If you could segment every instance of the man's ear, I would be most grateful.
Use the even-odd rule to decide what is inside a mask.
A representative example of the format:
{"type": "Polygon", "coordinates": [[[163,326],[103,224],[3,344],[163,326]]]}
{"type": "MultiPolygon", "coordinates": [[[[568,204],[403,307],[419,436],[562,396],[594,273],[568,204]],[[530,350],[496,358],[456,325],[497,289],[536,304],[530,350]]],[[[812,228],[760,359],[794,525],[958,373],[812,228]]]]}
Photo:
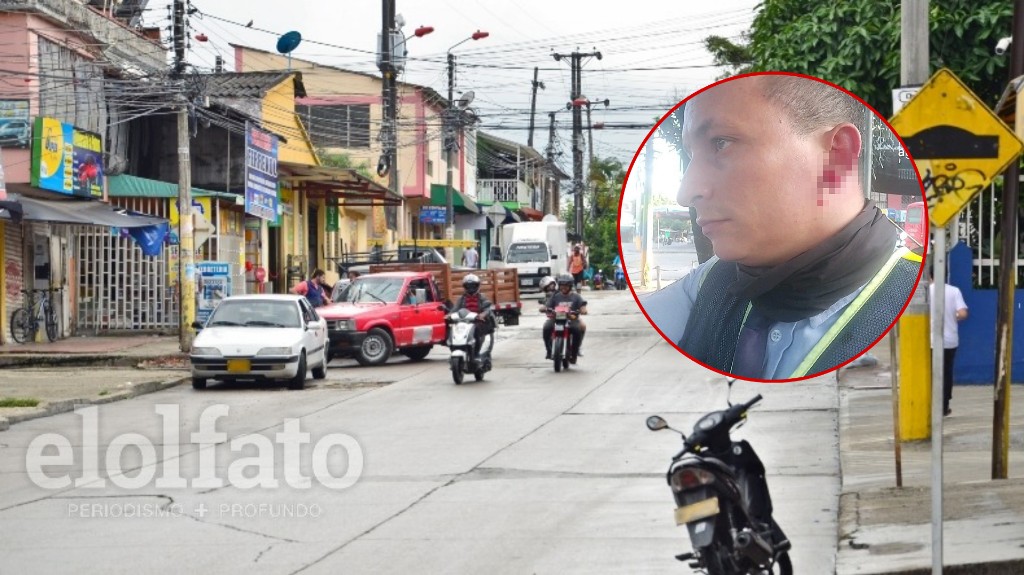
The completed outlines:
{"type": "Polygon", "coordinates": [[[861,147],[861,136],[859,131],[852,123],[842,123],[824,134],[827,153],[823,166],[821,181],[823,187],[837,188],[844,179],[857,173],[861,147]]]}

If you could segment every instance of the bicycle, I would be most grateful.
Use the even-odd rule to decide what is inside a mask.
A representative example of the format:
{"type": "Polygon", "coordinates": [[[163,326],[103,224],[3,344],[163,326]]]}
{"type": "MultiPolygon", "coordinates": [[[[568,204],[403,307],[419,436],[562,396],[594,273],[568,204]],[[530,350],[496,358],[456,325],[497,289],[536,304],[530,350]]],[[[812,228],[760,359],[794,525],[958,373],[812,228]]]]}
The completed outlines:
{"type": "Polygon", "coordinates": [[[59,332],[55,309],[47,296],[42,297],[36,302],[32,303],[33,293],[38,292],[54,293],[60,291],[59,287],[46,289],[21,290],[21,292],[29,296],[30,300],[26,307],[15,310],[11,316],[11,334],[16,343],[23,343],[35,340],[36,333],[40,328],[40,324],[45,325],[45,332],[49,341],[53,342],[58,338],[59,332]]]}

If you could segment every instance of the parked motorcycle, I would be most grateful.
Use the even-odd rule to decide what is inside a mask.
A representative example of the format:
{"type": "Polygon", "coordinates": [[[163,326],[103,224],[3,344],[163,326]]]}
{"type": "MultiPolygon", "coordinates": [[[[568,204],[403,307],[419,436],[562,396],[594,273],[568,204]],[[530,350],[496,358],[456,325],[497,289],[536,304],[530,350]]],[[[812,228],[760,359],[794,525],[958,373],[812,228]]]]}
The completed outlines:
{"type": "Polygon", "coordinates": [[[748,410],[763,398],[760,394],[747,402],[729,406],[727,410],[709,412],[698,420],[690,436],[669,427],[661,416],[650,416],[646,423],[650,430],[672,429],[683,437],[683,449],[672,458],[667,476],[677,507],[675,514],[677,525],[687,525],[693,551],[675,556],[679,561],[688,561],[691,568],[704,570],[710,575],[792,575],[793,571],[788,551],[792,546],[772,516],[773,509],[762,462],[747,441],[733,442],[730,436],[733,427],[745,422],[748,410]]]}
{"type": "Polygon", "coordinates": [[[555,309],[545,308],[548,317],[554,319],[554,325],[552,335],[552,356],[555,372],[560,372],[563,368],[568,371],[573,347],[573,337],[569,326],[569,322],[578,318],[578,314],[571,311],[569,303],[558,304],[555,309]]]}
{"type": "Polygon", "coordinates": [[[492,369],[490,354],[493,347],[493,335],[488,333],[481,345],[479,357],[476,352],[476,324],[479,314],[464,308],[448,314],[446,319],[449,326],[448,346],[451,351],[450,366],[454,382],[458,385],[462,383],[466,373],[473,373],[476,381],[483,380],[484,374],[492,369]]]}

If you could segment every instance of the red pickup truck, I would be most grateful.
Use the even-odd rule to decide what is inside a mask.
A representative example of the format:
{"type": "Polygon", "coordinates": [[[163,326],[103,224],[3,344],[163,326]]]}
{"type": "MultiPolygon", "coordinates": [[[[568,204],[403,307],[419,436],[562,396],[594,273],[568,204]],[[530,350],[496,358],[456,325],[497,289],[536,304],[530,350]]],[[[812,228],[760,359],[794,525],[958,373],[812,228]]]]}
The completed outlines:
{"type": "Polygon", "coordinates": [[[358,277],[335,297],[335,302],[316,311],[327,322],[329,343],[328,360],[337,357],[353,357],[362,365],[379,365],[385,363],[396,350],[414,360],[426,358],[434,344],[443,344],[446,336],[445,307],[441,293],[431,272],[396,271],[384,273],[374,273],[358,277]]]}

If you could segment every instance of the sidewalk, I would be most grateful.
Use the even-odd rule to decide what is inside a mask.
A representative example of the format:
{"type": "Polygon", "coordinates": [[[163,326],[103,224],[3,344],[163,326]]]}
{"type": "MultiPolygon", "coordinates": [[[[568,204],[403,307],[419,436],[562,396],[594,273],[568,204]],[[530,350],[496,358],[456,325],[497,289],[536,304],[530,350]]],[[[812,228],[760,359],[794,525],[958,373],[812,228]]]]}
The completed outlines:
{"type": "Polygon", "coordinates": [[[0,400],[19,400],[24,406],[0,407],[0,431],[6,430],[10,424],[73,410],[75,405],[106,403],[160,390],[179,384],[189,378],[187,355],[180,352],[177,338],[162,336],[133,336],[129,337],[74,337],[54,342],[0,346],[0,400]]]}
{"type": "Polygon", "coordinates": [[[142,363],[156,363],[165,362],[172,367],[187,367],[187,354],[181,353],[177,336],[141,336],[94,336],[72,337],[55,341],[0,345],[0,368],[21,367],[106,365],[111,366],[135,367],[142,363]]]}
{"type": "MultiPolygon", "coordinates": [[[[889,342],[887,337],[871,352],[880,361],[876,367],[844,369],[840,372],[840,443],[842,474],[837,575],[896,573],[930,574],[932,561],[931,530],[931,441],[902,443],[902,464],[903,488],[896,488],[889,342]]],[[[1024,387],[1012,387],[1009,469],[1009,480],[991,480],[993,393],[992,386],[954,386],[951,416],[944,418],[943,556],[944,574],[1024,574],[1024,405],[1024,387]]]]}

